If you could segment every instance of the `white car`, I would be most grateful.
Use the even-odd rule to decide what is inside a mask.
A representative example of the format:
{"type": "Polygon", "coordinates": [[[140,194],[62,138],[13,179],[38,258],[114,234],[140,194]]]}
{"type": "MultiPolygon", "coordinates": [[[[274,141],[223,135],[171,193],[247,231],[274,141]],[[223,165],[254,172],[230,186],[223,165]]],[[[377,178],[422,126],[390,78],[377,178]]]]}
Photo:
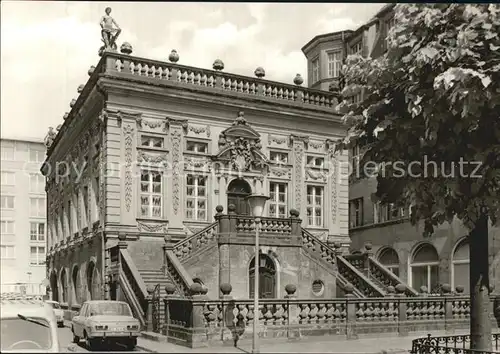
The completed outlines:
{"type": "Polygon", "coordinates": [[[49,305],[41,301],[20,299],[22,300],[2,300],[0,304],[0,309],[1,319],[0,323],[1,329],[0,338],[1,352],[10,353],[18,352],[23,353],[29,352],[36,353],[60,352],[56,318],[52,309],[49,305]]]}
{"type": "Polygon", "coordinates": [[[79,343],[80,339],[84,339],[88,348],[91,349],[106,342],[118,343],[124,345],[129,350],[133,350],[137,343],[137,338],[140,334],[140,324],[138,320],[133,317],[130,307],[127,303],[119,301],[94,300],[85,302],[82,306],[80,312],[72,320],[72,330],[74,343],[79,343]]]}
{"type": "Polygon", "coordinates": [[[61,307],[59,303],[56,301],[48,300],[44,301],[52,307],[57,320],[58,327],[64,327],[64,311],[61,307]]]}

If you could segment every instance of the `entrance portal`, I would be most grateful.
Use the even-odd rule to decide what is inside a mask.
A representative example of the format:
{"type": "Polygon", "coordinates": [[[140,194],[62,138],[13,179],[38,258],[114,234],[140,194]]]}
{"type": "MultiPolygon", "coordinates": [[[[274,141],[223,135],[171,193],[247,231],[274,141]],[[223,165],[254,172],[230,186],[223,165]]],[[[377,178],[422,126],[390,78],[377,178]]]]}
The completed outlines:
{"type": "MultiPolygon", "coordinates": [[[[260,254],[259,269],[259,298],[276,298],[276,269],[274,263],[270,257],[264,254],[260,254]]],[[[253,298],[254,294],[255,261],[255,256],[250,263],[249,268],[249,280],[250,298],[253,298]]]]}
{"type": "Polygon", "coordinates": [[[227,205],[233,204],[236,208],[236,214],[243,215],[249,215],[249,206],[247,201],[245,198],[251,194],[251,188],[249,184],[245,180],[241,179],[234,179],[229,185],[227,191],[227,205]]]}

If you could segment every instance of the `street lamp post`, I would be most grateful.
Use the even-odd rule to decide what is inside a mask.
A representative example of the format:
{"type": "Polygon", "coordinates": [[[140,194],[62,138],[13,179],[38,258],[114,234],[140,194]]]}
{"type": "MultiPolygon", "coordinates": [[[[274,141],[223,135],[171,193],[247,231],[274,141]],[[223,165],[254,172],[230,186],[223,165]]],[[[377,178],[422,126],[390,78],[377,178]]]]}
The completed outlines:
{"type": "Polygon", "coordinates": [[[259,227],[266,202],[270,197],[263,195],[251,195],[246,198],[247,200],[252,214],[255,218],[255,246],[254,269],[254,308],[252,353],[259,353],[258,333],[259,315],[259,268],[260,264],[259,249],[259,227]]]}

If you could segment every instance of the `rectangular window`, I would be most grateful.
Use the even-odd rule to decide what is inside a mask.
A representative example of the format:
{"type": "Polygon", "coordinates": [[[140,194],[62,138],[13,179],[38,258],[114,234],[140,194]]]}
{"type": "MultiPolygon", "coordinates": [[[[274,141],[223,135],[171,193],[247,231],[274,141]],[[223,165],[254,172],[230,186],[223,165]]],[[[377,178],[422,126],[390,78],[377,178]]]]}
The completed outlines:
{"type": "Polygon", "coordinates": [[[360,41],[355,44],[351,46],[350,51],[351,49],[351,54],[357,54],[361,55],[362,53],[362,41],[360,41]]]}
{"type": "Polygon", "coordinates": [[[191,141],[187,141],[186,146],[186,150],[190,152],[201,153],[205,154],[208,153],[208,143],[203,142],[191,141]]]}
{"type": "Polygon", "coordinates": [[[1,251],[0,258],[3,259],[11,259],[15,258],[15,246],[13,246],[1,245],[0,247],[1,251]]]}
{"type": "Polygon", "coordinates": [[[187,175],[186,184],[186,218],[190,220],[194,220],[205,221],[207,218],[207,177],[203,176],[187,175]]]}
{"type": "Polygon", "coordinates": [[[140,215],[144,217],[149,217],[162,218],[162,177],[160,173],[155,171],[141,171],[141,188],[140,192],[141,200],[141,208],[140,215]]]}
{"type": "Polygon", "coordinates": [[[45,241],[45,223],[39,222],[31,222],[30,225],[30,240],[33,241],[45,241]]]}
{"type": "Polygon", "coordinates": [[[14,186],[15,184],[15,173],[13,172],[6,172],[2,171],[1,174],[1,185],[6,185],[14,186]]]}
{"type": "Polygon", "coordinates": [[[76,231],[79,231],[81,228],[81,221],[79,217],[80,201],[80,194],[79,190],[76,190],[75,195],[76,204],[74,206],[75,217],[76,231]]]}
{"type": "Polygon", "coordinates": [[[323,194],[324,190],[323,187],[317,186],[307,186],[307,203],[306,207],[307,211],[307,222],[308,226],[321,227],[323,226],[323,206],[324,208],[323,194]]]}
{"type": "Polygon", "coordinates": [[[2,235],[7,234],[14,234],[14,221],[10,221],[2,220],[1,223],[1,233],[2,235]]]}
{"type": "Polygon", "coordinates": [[[34,173],[36,174],[30,174],[30,193],[44,193],[45,191],[45,177],[42,175],[38,174],[34,173]]]}
{"type": "Polygon", "coordinates": [[[319,59],[319,58],[312,61],[312,82],[313,84],[319,81],[320,74],[319,59]]]}
{"type": "Polygon", "coordinates": [[[142,135],[141,138],[141,146],[144,147],[159,148],[163,148],[164,146],[164,139],[160,137],[148,136],[142,135]]]}
{"type": "Polygon", "coordinates": [[[287,184],[283,183],[277,183],[271,182],[270,185],[269,215],[269,217],[282,218],[287,218],[287,184]]]}
{"type": "Polygon", "coordinates": [[[88,202],[89,194],[89,190],[88,186],[84,186],[83,189],[83,210],[84,212],[83,213],[84,227],[88,225],[89,209],[88,202]]]}
{"type": "Polygon", "coordinates": [[[14,143],[11,143],[7,144],[2,144],[1,149],[1,159],[4,160],[11,160],[9,161],[15,160],[15,147],[14,143]]]}
{"type": "Polygon", "coordinates": [[[288,163],[288,158],[289,154],[286,152],[274,151],[270,151],[270,160],[277,163],[286,164],[288,163]]]}
{"type": "Polygon", "coordinates": [[[30,216],[33,217],[45,217],[46,213],[45,204],[45,198],[30,198],[30,216]]]}
{"type": "Polygon", "coordinates": [[[30,246],[30,264],[33,265],[44,265],[46,260],[45,247],[35,246],[30,246]]]}
{"type": "Polygon", "coordinates": [[[0,199],[0,203],[1,209],[14,209],[14,196],[1,196],[0,199]]]}
{"type": "Polygon", "coordinates": [[[29,162],[31,162],[40,163],[44,161],[45,153],[43,150],[41,150],[29,147],[29,162]]]}
{"type": "Polygon", "coordinates": [[[340,50],[336,52],[328,53],[328,77],[331,78],[335,78],[339,77],[342,64],[342,59],[340,50]]]}
{"type": "Polygon", "coordinates": [[[73,233],[73,227],[72,212],[71,201],[68,201],[67,204],[67,208],[66,210],[67,214],[67,218],[69,235],[72,235],[73,233]]]}
{"type": "Polygon", "coordinates": [[[360,145],[356,145],[351,148],[350,152],[351,164],[350,169],[351,167],[351,173],[357,176],[359,175],[359,171],[360,165],[359,167],[361,155],[360,154],[360,145]]]}
{"type": "Polygon", "coordinates": [[[311,156],[307,156],[307,165],[310,166],[322,168],[324,165],[324,159],[323,157],[311,156]]]}
{"type": "Polygon", "coordinates": [[[356,198],[358,199],[351,200],[349,204],[349,209],[350,227],[357,227],[362,226],[364,222],[363,217],[363,198],[356,198]]]}

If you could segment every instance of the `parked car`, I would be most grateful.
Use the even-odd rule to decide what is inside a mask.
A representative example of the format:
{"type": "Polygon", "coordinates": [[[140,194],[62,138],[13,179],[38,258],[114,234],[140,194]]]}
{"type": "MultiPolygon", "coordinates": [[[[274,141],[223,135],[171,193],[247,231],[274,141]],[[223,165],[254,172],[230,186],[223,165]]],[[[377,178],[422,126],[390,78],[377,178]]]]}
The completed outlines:
{"type": "Polygon", "coordinates": [[[53,309],[57,321],[58,327],[64,327],[64,311],[61,307],[59,303],[57,301],[47,300],[45,302],[50,305],[53,309]]]}
{"type": "Polygon", "coordinates": [[[1,301],[0,312],[1,321],[0,322],[1,329],[0,338],[1,352],[30,352],[35,353],[60,352],[56,318],[53,310],[51,306],[41,301],[21,299],[23,300],[6,299],[1,301]]]}
{"type": "Polygon", "coordinates": [[[137,338],[140,334],[140,324],[138,320],[133,317],[130,307],[127,303],[119,301],[101,300],[86,301],[82,306],[80,312],[72,320],[72,330],[74,343],[79,343],[81,339],[84,339],[88,348],[91,349],[100,344],[109,343],[116,343],[125,345],[128,350],[133,350],[137,343],[137,338]]]}

